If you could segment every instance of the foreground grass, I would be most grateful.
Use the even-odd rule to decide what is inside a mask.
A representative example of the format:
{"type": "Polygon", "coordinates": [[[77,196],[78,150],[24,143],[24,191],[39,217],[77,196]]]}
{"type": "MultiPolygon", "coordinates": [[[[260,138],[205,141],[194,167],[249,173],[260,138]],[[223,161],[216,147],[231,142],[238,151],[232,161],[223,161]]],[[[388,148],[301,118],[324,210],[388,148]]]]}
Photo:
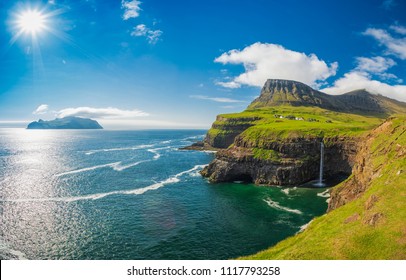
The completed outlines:
{"type": "MultiPolygon", "coordinates": [[[[369,162],[376,175],[371,181],[369,186],[363,195],[357,199],[326,214],[314,220],[304,232],[282,241],[275,246],[251,256],[244,257],[241,259],[406,259],[406,146],[406,116],[397,116],[385,130],[371,136],[373,140],[370,146],[369,162]],[[371,223],[371,219],[378,214],[379,218],[376,223],[371,223]],[[376,202],[371,206],[369,202],[374,195],[376,202]]],[[[351,176],[362,176],[362,170],[359,174],[355,173],[351,176]]],[[[343,188],[344,182],[335,188],[343,188]]]]}

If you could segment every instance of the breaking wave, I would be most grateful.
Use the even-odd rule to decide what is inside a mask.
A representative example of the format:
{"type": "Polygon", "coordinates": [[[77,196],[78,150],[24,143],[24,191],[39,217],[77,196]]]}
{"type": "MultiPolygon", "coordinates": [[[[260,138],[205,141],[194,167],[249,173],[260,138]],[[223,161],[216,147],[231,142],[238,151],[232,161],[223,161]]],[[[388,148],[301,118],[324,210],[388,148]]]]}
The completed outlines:
{"type": "Polygon", "coordinates": [[[285,188],[280,190],[287,195],[289,195],[290,189],[291,188],[285,188]]]}
{"type": "Polygon", "coordinates": [[[300,210],[294,209],[290,209],[290,208],[279,205],[280,204],[274,201],[269,198],[262,200],[265,202],[272,208],[289,212],[297,214],[303,214],[300,210]]]}
{"type": "Polygon", "coordinates": [[[122,162],[113,162],[115,163],[104,164],[102,165],[98,165],[90,167],[74,170],[61,173],[53,175],[57,177],[73,174],[90,171],[98,169],[107,167],[111,167],[113,168],[119,165],[122,162]]]}
{"type": "Polygon", "coordinates": [[[95,170],[97,169],[109,167],[116,171],[122,171],[129,168],[136,166],[142,163],[148,162],[159,159],[162,155],[157,151],[161,150],[170,149],[172,148],[168,146],[169,147],[164,147],[152,149],[148,149],[147,151],[154,154],[153,158],[148,160],[144,160],[129,164],[123,165],[122,166],[122,161],[105,164],[88,167],[69,171],[56,174],[54,176],[58,177],[73,174],[85,172],[95,170]]]}
{"type": "Polygon", "coordinates": [[[150,144],[148,145],[141,145],[130,147],[115,148],[105,149],[101,149],[85,151],[85,154],[88,155],[89,155],[101,152],[106,152],[119,151],[132,150],[136,150],[148,148],[154,147],[156,145],[150,144]]]}
{"type": "Polygon", "coordinates": [[[321,197],[326,198],[330,197],[329,189],[325,190],[324,192],[318,193],[317,192],[317,196],[321,197]]]}
{"type": "Polygon", "coordinates": [[[180,181],[180,177],[189,173],[192,177],[196,171],[203,168],[208,165],[195,165],[194,167],[188,170],[181,172],[166,179],[148,186],[141,188],[134,189],[130,190],[124,190],[93,194],[79,196],[67,197],[38,198],[16,199],[12,199],[0,200],[2,202],[45,202],[49,201],[56,202],[72,202],[82,200],[95,200],[103,198],[108,196],[121,194],[122,195],[139,195],[143,194],[148,191],[158,189],[166,185],[176,183],[180,181]]]}

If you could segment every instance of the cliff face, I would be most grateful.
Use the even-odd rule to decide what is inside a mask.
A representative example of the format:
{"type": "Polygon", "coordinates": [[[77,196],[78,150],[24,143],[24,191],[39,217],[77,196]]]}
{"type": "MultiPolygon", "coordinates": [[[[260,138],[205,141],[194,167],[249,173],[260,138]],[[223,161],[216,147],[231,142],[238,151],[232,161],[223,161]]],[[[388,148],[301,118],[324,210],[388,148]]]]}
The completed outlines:
{"type": "MultiPolygon", "coordinates": [[[[377,165],[373,163],[378,155],[382,156],[383,154],[388,152],[392,147],[374,147],[373,144],[376,139],[383,136],[389,136],[394,134],[403,126],[398,126],[394,127],[393,122],[393,118],[391,118],[369,133],[362,142],[359,150],[354,159],[354,164],[351,177],[338,187],[333,189],[331,193],[331,198],[329,202],[328,211],[330,211],[340,207],[362,196],[366,190],[377,177],[382,176],[382,168],[386,164],[383,162],[377,165]]],[[[405,158],[406,154],[406,148],[399,144],[394,144],[395,146],[395,155],[401,158],[405,158]]],[[[402,130],[399,134],[400,138],[406,131],[402,130]]],[[[398,138],[396,136],[394,143],[398,138]]],[[[389,143],[390,146],[393,143],[389,143]]]]}
{"type": "Polygon", "coordinates": [[[328,213],[313,220],[308,226],[305,231],[282,241],[273,247],[246,258],[251,259],[389,259],[406,259],[406,210],[405,206],[406,188],[406,116],[401,116],[389,119],[365,136],[356,155],[351,177],[332,189],[328,213]]]}
{"type": "Polygon", "coordinates": [[[230,146],[233,142],[236,136],[237,136],[245,130],[255,124],[255,122],[261,118],[255,117],[247,117],[233,118],[229,118],[222,116],[217,116],[216,120],[209,131],[206,136],[205,141],[208,145],[214,148],[226,148],[230,146]]]}
{"type": "Polygon", "coordinates": [[[295,185],[304,183],[317,178],[319,173],[320,151],[320,142],[325,141],[324,176],[333,176],[339,174],[350,174],[355,158],[357,151],[356,139],[343,137],[325,138],[293,138],[282,141],[267,142],[266,145],[259,148],[248,143],[241,137],[237,137],[234,142],[233,146],[226,150],[219,151],[215,160],[202,170],[202,175],[209,178],[211,182],[241,181],[254,182],[255,184],[276,185],[295,185]]]}
{"type": "Polygon", "coordinates": [[[207,134],[205,141],[206,145],[216,148],[224,149],[217,153],[216,159],[200,172],[203,176],[208,177],[211,182],[244,181],[268,185],[297,185],[318,178],[319,174],[320,150],[320,142],[325,143],[324,170],[324,177],[333,176],[342,173],[349,175],[355,162],[358,150],[362,148],[362,136],[382,122],[384,115],[396,113],[406,113],[406,104],[380,95],[375,95],[362,90],[355,91],[338,96],[332,96],[318,91],[300,82],[270,79],[265,83],[258,98],[254,100],[246,110],[240,113],[219,115],[207,134]]]}

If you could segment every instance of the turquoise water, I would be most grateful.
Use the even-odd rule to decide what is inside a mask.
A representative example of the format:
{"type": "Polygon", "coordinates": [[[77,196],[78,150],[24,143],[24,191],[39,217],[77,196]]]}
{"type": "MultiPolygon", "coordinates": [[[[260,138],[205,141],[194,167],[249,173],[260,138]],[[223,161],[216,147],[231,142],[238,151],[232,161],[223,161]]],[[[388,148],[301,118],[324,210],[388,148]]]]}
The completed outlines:
{"type": "Polygon", "coordinates": [[[178,149],[204,137],[205,131],[83,131],[66,131],[10,129],[0,129],[0,259],[26,258],[31,259],[227,259],[258,252],[297,232],[314,217],[324,213],[327,206],[324,189],[260,187],[249,184],[230,183],[224,184],[209,184],[198,172],[214,158],[214,154],[200,151],[183,151],[178,149]]]}

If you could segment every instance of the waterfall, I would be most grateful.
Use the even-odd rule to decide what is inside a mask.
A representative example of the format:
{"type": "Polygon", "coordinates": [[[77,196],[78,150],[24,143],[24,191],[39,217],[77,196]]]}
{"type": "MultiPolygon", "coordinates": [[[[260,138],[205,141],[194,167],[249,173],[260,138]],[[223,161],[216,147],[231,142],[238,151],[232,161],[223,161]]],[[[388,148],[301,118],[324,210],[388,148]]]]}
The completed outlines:
{"type": "Polygon", "coordinates": [[[324,159],[324,144],[322,141],[320,144],[320,165],[319,176],[319,180],[317,184],[319,186],[323,186],[323,175],[324,159]]]}

